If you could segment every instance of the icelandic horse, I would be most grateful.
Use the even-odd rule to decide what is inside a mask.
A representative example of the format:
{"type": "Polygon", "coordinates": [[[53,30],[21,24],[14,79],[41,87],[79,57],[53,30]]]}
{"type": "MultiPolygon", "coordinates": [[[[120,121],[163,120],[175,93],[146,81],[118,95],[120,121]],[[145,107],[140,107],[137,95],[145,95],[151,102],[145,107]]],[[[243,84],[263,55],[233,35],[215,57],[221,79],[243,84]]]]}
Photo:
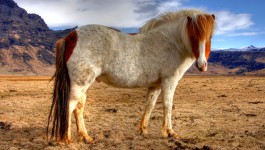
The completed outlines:
{"type": "Polygon", "coordinates": [[[77,28],[65,37],[57,41],[56,49],[56,70],[54,76],[54,87],[52,103],[48,119],[47,136],[49,139],[49,132],[51,132],[50,140],[55,137],[57,141],[63,141],[67,143],[71,143],[71,118],[73,112],[75,116],[79,141],[83,141],[90,143],[94,141],[87,133],[83,116],[85,101],[86,103],[86,92],[92,83],[96,80],[100,80],[107,84],[123,88],[147,87],[148,89],[146,100],[146,109],[140,123],[139,129],[141,134],[146,134],[149,118],[158,97],[162,93],[164,116],[164,120],[162,130],[162,135],[166,137],[171,136],[178,138],[178,135],[173,131],[171,123],[172,106],[173,96],[178,82],[190,66],[195,62],[197,68],[201,71],[207,71],[207,61],[210,53],[211,45],[211,38],[213,34],[215,26],[215,16],[199,10],[181,10],[183,11],[165,13],[148,21],[140,30],[138,34],[132,35],[120,32],[111,28],[99,25],[88,25],[77,28]],[[52,123],[51,131],[49,129],[52,123]]]}

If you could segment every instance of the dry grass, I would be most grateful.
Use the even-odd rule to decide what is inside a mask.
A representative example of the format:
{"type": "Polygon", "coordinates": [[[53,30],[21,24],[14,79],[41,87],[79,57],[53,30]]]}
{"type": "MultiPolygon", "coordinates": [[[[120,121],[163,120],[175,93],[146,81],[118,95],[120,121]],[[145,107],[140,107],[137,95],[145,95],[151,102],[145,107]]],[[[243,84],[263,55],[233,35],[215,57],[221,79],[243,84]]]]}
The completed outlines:
{"type": "Polygon", "coordinates": [[[51,78],[51,76],[0,76],[0,81],[49,81],[51,78]]]}
{"type": "Polygon", "coordinates": [[[172,149],[176,148],[181,149],[209,148],[216,149],[265,149],[265,77],[241,77],[185,76],[180,82],[175,94],[172,121],[174,130],[183,137],[178,140],[167,138],[162,138],[161,131],[163,115],[162,110],[162,101],[160,96],[151,118],[147,137],[138,134],[136,130],[142,116],[144,110],[146,89],[121,89],[108,86],[102,83],[94,83],[88,92],[88,98],[85,110],[85,119],[88,132],[95,140],[95,144],[91,145],[82,143],[77,143],[76,138],[76,129],[73,125],[73,135],[74,143],[69,145],[54,146],[48,145],[45,135],[45,131],[48,112],[51,103],[52,83],[47,82],[51,77],[17,77],[1,76],[0,81],[0,149],[8,149],[12,148],[25,149],[172,149]]]}

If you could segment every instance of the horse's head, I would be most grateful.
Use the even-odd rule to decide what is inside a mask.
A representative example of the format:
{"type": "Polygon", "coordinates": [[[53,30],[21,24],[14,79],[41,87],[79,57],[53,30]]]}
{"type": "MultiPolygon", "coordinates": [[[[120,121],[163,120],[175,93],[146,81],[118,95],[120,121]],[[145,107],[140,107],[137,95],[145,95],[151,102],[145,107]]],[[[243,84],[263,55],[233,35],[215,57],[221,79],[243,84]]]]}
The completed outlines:
{"type": "Polygon", "coordinates": [[[215,21],[215,17],[212,13],[212,15],[204,14],[200,14],[193,18],[193,17],[188,16],[187,19],[187,27],[188,35],[193,53],[196,59],[196,63],[195,61],[197,68],[201,71],[206,71],[207,69],[207,61],[209,57],[211,48],[211,39],[214,29],[215,21]]]}

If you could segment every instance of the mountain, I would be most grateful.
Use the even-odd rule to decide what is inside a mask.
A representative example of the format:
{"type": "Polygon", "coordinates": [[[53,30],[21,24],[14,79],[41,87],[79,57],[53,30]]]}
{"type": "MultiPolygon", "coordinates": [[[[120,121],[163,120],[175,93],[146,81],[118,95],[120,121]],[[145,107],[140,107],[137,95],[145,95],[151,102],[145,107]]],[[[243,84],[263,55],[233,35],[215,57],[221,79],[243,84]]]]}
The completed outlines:
{"type": "Polygon", "coordinates": [[[208,71],[206,72],[200,73],[195,67],[190,69],[189,68],[188,74],[209,75],[265,75],[265,48],[258,48],[252,45],[249,46],[244,48],[239,49],[233,48],[227,49],[213,50],[210,55],[208,62],[208,71]]]}
{"type": "Polygon", "coordinates": [[[215,49],[212,51],[265,51],[265,48],[258,48],[252,45],[250,45],[250,46],[242,48],[236,48],[222,49],[215,49]]]}
{"type": "MultiPolygon", "coordinates": [[[[246,51],[216,51],[211,54],[209,61],[210,62],[221,65],[229,69],[239,69],[234,73],[241,76],[247,72],[251,72],[260,70],[265,68],[265,51],[257,51],[257,48],[253,48],[246,51]]],[[[228,74],[233,74],[233,72],[228,72],[228,74]]]]}
{"type": "MultiPolygon", "coordinates": [[[[202,73],[202,74],[215,75],[265,75],[265,48],[258,48],[252,45],[241,49],[233,49],[235,48],[227,49],[215,50],[211,52],[210,56],[208,61],[209,63],[208,71],[206,73],[202,73]]],[[[201,74],[196,71],[196,69],[191,68],[188,73],[191,74],[201,74]]]]}
{"type": "Polygon", "coordinates": [[[55,60],[55,55],[54,44],[57,39],[63,36],[72,30],[72,29],[65,31],[55,31],[51,30],[40,16],[36,14],[28,14],[27,11],[20,7],[12,0],[0,0],[0,61],[0,70],[1,74],[25,74],[34,75],[38,74],[45,75],[49,75],[53,73],[54,69],[53,65],[55,60]]]}

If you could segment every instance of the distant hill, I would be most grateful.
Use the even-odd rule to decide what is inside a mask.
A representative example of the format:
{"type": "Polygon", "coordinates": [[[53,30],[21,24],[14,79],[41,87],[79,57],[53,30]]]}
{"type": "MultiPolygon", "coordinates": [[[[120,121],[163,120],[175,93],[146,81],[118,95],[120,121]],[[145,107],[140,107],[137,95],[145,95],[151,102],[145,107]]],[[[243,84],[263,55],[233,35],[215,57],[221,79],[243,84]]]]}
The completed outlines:
{"type": "MultiPolygon", "coordinates": [[[[76,28],[59,31],[55,31],[51,30],[40,16],[36,14],[28,14],[27,11],[20,7],[12,0],[0,0],[0,70],[0,74],[10,74],[33,75],[49,75],[53,74],[54,70],[55,53],[54,44],[56,40],[64,36],[76,28]]],[[[210,75],[265,75],[265,48],[258,48],[252,45],[248,47],[240,49],[233,48],[229,49],[213,50],[210,55],[208,71],[203,73],[201,73],[194,67],[188,70],[188,74],[197,75],[195,74],[210,75]]]]}
{"type": "Polygon", "coordinates": [[[54,44],[56,40],[71,31],[71,29],[64,31],[54,31],[48,28],[48,27],[44,21],[39,15],[35,14],[28,14],[27,11],[20,7],[12,0],[0,0],[0,60],[0,74],[25,74],[34,75],[38,74],[45,75],[45,74],[49,75],[53,73],[54,69],[53,65],[55,58],[54,44]]]}
{"type": "Polygon", "coordinates": [[[226,50],[217,50],[213,51],[209,60],[209,62],[213,62],[212,63],[221,65],[229,69],[230,71],[226,74],[239,75],[250,75],[250,71],[254,75],[256,71],[256,75],[263,75],[265,72],[261,71],[261,70],[265,69],[265,48],[258,48],[252,45],[245,48],[238,49],[234,50],[230,49],[226,50]]]}
{"type": "Polygon", "coordinates": [[[245,48],[239,49],[229,48],[231,49],[214,50],[211,52],[209,60],[209,67],[207,72],[203,73],[198,72],[196,69],[192,68],[188,71],[188,74],[197,74],[218,75],[265,75],[265,48],[258,48],[254,46],[250,46],[245,48]]]}
{"type": "Polygon", "coordinates": [[[261,51],[259,52],[264,51],[265,51],[265,47],[263,48],[259,48],[252,45],[249,46],[244,48],[236,48],[222,49],[215,49],[212,51],[261,51]]]}
{"type": "Polygon", "coordinates": [[[210,62],[221,65],[229,69],[236,69],[238,70],[234,72],[232,71],[228,72],[228,74],[232,74],[243,75],[249,72],[257,71],[265,68],[265,51],[256,51],[256,49],[251,49],[247,51],[214,51],[211,55],[209,61],[210,62]]]}

